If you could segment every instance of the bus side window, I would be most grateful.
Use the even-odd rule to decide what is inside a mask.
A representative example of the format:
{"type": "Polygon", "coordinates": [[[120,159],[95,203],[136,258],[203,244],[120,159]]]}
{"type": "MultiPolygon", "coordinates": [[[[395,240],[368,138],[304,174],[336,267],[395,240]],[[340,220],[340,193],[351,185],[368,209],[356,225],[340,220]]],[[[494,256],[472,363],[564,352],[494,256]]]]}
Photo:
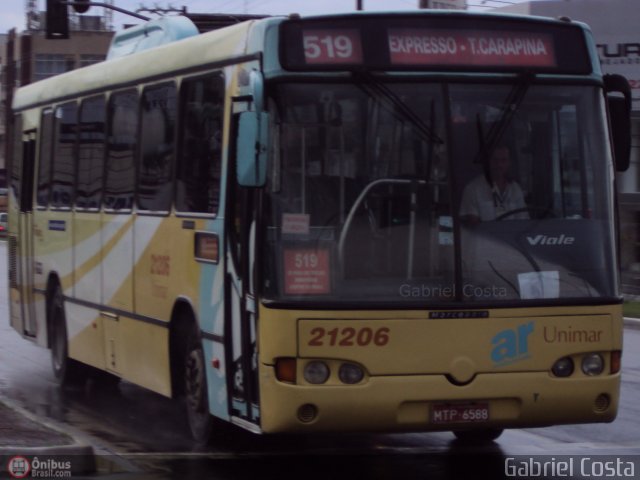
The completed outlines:
{"type": "Polygon", "coordinates": [[[89,98],[83,102],[81,108],[79,128],[78,163],[77,173],[78,177],[76,196],[76,207],[80,209],[99,209],[102,197],[102,188],[104,161],[106,117],[106,104],[103,96],[89,98]]]}
{"type": "Polygon", "coordinates": [[[52,207],[65,208],[71,206],[75,181],[75,163],[77,120],[77,106],[75,102],[71,102],[55,109],[55,143],[52,168],[51,199],[50,199],[52,207]]]}
{"type": "Polygon", "coordinates": [[[108,126],[106,172],[104,199],[105,208],[109,210],[130,210],[133,205],[135,178],[135,157],[137,145],[138,123],[138,94],[136,90],[129,90],[116,93],[110,97],[108,105],[108,126]]]}
{"type": "Polygon", "coordinates": [[[140,162],[138,170],[137,201],[141,210],[166,212],[170,210],[172,199],[172,185],[176,115],[176,86],[172,83],[146,88],[143,94],[141,108],[141,117],[140,162]]]}
{"type": "Polygon", "coordinates": [[[217,213],[219,204],[223,130],[224,94],[224,78],[220,73],[188,79],[182,82],[180,99],[181,113],[177,169],[176,202],[176,211],[200,213],[217,213]]]}
{"type": "Polygon", "coordinates": [[[53,127],[53,110],[47,109],[42,112],[41,121],[41,129],[39,151],[38,178],[37,185],[37,206],[47,208],[49,202],[51,179],[51,162],[53,127]]]}

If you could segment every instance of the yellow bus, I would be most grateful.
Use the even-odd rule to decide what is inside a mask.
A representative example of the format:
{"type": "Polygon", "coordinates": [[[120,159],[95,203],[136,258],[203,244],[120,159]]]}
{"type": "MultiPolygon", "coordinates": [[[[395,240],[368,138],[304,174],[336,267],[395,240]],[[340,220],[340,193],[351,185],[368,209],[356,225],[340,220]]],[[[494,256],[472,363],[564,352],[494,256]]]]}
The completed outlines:
{"type": "Polygon", "coordinates": [[[573,21],[453,12],[422,11],[262,18],[199,35],[180,18],[175,41],[154,45],[157,22],[117,36],[107,61],[20,88],[14,96],[9,210],[10,322],[23,336],[51,349],[54,374],[63,386],[102,371],[169,397],[185,398],[191,433],[202,442],[221,420],[255,432],[452,431],[461,439],[490,440],[507,428],[613,421],[618,409],[623,328],[618,277],[614,176],[628,164],[630,92],[623,77],[602,75],[589,27],[573,21]]]}

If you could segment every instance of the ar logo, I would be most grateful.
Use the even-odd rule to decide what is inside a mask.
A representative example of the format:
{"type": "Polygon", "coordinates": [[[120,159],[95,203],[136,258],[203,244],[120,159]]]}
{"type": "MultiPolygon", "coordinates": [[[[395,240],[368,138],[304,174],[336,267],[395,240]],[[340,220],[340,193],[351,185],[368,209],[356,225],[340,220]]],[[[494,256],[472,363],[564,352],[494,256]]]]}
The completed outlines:
{"type": "Polygon", "coordinates": [[[496,366],[504,366],[530,357],[528,349],[528,338],[534,329],[534,321],[529,323],[520,325],[515,329],[507,329],[500,332],[493,337],[492,341],[493,349],[491,353],[491,358],[496,366]]]}

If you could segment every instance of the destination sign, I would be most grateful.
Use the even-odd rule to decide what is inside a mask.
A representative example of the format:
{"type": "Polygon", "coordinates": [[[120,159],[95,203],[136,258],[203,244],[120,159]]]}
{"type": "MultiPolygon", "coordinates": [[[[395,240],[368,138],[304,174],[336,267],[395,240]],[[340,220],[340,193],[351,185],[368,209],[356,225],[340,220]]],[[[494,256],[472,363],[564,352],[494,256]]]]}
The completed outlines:
{"type": "Polygon", "coordinates": [[[434,16],[422,13],[411,16],[383,15],[287,20],[280,27],[280,62],[286,70],[309,71],[367,70],[374,71],[458,71],[501,72],[524,71],[571,74],[590,74],[593,70],[592,60],[586,43],[587,35],[580,25],[564,22],[522,18],[518,19],[456,14],[434,16]]]}
{"type": "Polygon", "coordinates": [[[391,64],[410,65],[462,65],[555,67],[556,63],[552,35],[540,33],[477,31],[462,31],[415,29],[391,29],[388,35],[388,43],[391,64]]]}

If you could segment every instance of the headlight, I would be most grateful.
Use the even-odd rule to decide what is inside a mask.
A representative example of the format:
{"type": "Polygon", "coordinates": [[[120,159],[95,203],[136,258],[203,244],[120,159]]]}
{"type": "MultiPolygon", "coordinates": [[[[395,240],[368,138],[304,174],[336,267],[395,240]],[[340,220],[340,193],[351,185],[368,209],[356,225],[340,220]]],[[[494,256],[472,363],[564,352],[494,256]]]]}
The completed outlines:
{"type": "Polygon", "coordinates": [[[602,373],[604,369],[604,360],[601,355],[593,353],[585,356],[582,361],[582,371],[587,375],[591,376],[598,375],[602,373]]]}
{"type": "Polygon", "coordinates": [[[552,368],[553,374],[557,377],[568,377],[573,373],[574,369],[574,365],[573,360],[569,357],[564,357],[555,362],[552,368]]]}
{"type": "Polygon", "coordinates": [[[345,363],[340,366],[339,373],[339,378],[343,383],[348,384],[356,384],[360,382],[364,377],[364,372],[362,368],[357,365],[349,363],[345,363]]]}
{"type": "Polygon", "coordinates": [[[319,361],[312,361],[307,364],[304,368],[304,377],[307,382],[313,384],[323,384],[328,380],[330,373],[329,367],[323,362],[319,361]]]}

